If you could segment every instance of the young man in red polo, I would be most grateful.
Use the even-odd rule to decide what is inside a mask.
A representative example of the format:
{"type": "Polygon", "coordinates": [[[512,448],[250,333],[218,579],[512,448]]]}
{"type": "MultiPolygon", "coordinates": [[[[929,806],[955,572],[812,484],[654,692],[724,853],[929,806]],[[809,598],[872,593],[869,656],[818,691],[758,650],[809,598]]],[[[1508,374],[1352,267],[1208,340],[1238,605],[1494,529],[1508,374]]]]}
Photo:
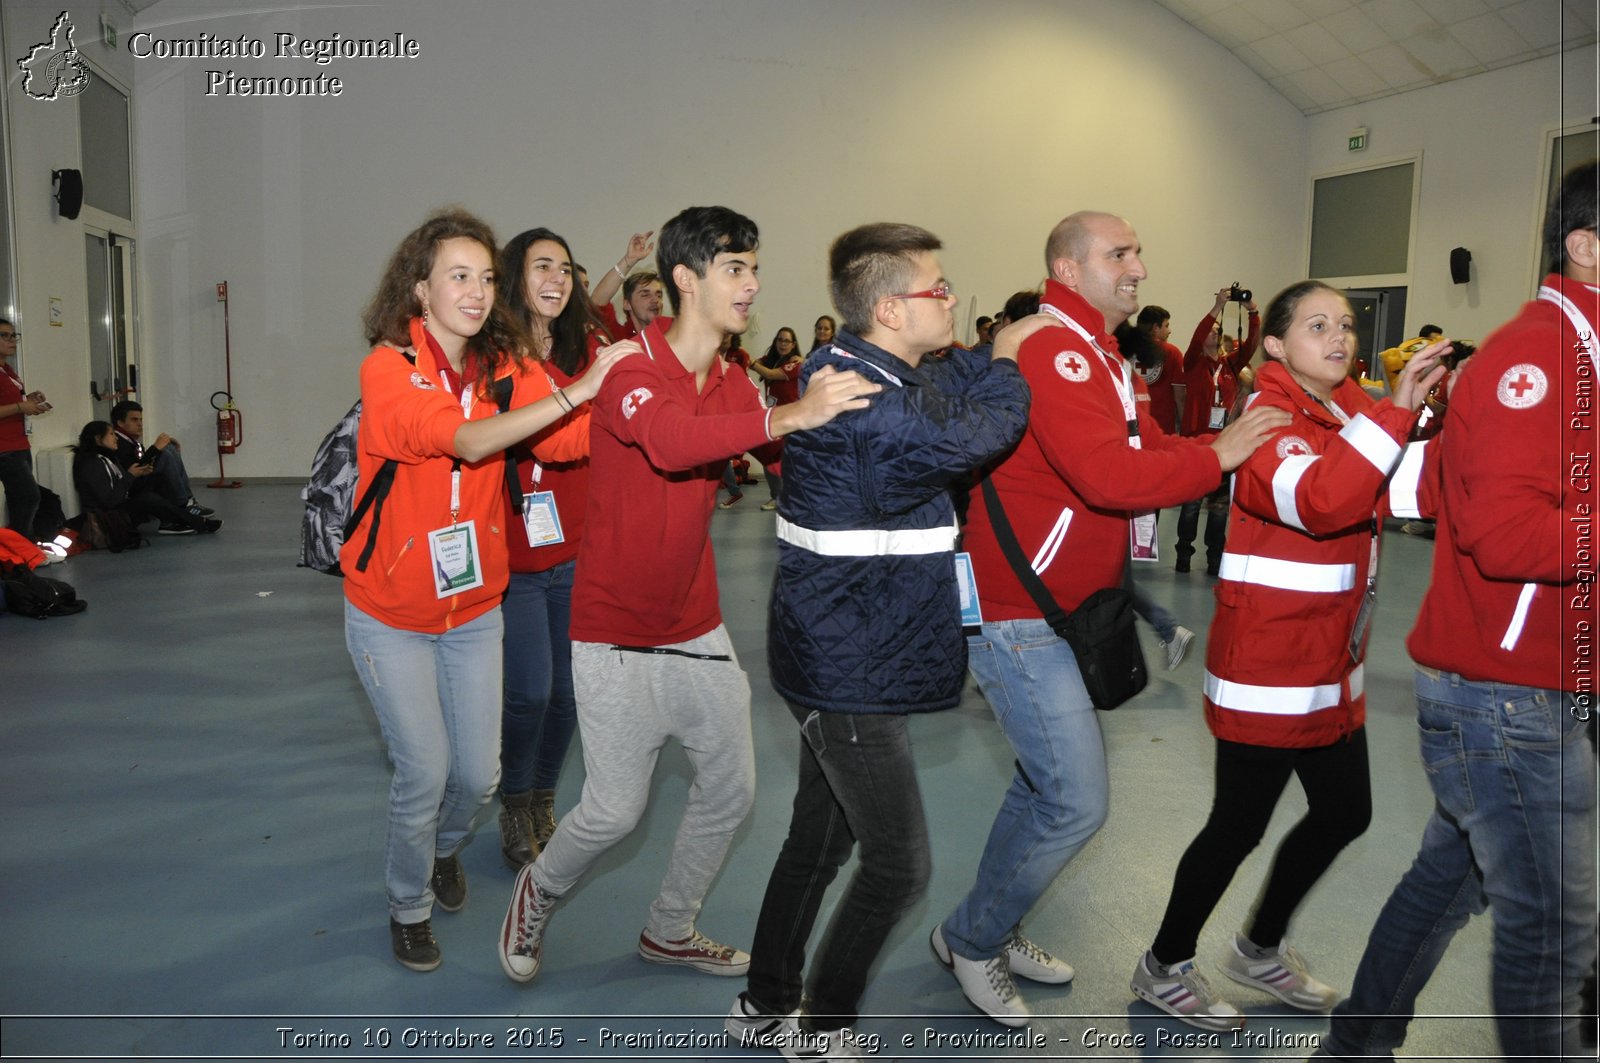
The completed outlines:
{"type": "Polygon", "coordinates": [[[519,874],[499,941],[503,969],[512,980],[528,982],[540,971],[544,930],[554,907],[598,858],[633,829],[644,810],[658,753],[670,738],[681,742],[696,773],[664,879],[636,947],[646,961],[687,966],[713,975],[738,976],[749,968],[749,954],[706,938],[694,927],[702,902],[755,795],[749,683],[722,622],[709,529],[721,470],[729,456],[750,451],[763,461],[775,460],[779,437],[822,425],[845,410],[865,408],[879,386],[854,373],[818,372],[798,403],[766,409],[746,375],[726,370],[716,351],[724,334],[745,332],[756,293],[758,230],[752,221],[725,207],[694,207],[681,212],[661,230],[658,266],[670,282],[675,318],[656,317],[637,338],[644,351],[617,363],[591,407],[591,501],[575,574],[571,626],[574,683],[587,777],[579,804],[565,816],[539,857],[519,874]]]}

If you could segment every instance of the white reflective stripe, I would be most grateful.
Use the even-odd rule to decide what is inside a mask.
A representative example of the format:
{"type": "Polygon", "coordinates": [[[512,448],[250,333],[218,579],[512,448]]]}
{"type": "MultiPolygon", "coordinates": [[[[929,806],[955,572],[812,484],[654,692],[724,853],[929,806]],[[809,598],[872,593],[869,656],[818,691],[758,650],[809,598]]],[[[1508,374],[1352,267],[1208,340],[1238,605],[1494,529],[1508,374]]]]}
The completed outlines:
{"type": "Polygon", "coordinates": [[[953,551],[957,535],[956,525],[925,529],[885,530],[875,529],[820,531],[808,529],[792,523],[780,516],[777,520],[777,539],[822,556],[851,556],[922,555],[953,551]]]}
{"type": "Polygon", "coordinates": [[[1402,448],[1389,434],[1364,414],[1360,414],[1350,421],[1338,434],[1382,474],[1387,475],[1394,466],[1401,454],[1402,448]]]}
{"type": "Polygon", "coordinates": [[[1336,593],[1351,590],[1355,585],[1356,566],[1352,564],[1320,564],[1225,552],[1220,563],[1220,579],[1287,590],[1320,593],[1336,593]]]}
{"type": "Polygon", "coordinates": [[[1314,462],[1320,460],[1320,455],[1293,455],[1284,459],[1274,473],[1272,487],[1275,505],[1281,522],[1302,531],[1307,530],[1299,515],[1296,499],[1296,489],[1301,478],[1314,462]]]}
{"type": "Polygon", "coordinates": [[[859,361],[868,368],[876,372],[897,387],[905,387],[904,382],[886,370],[851,353],[833,344],[830,349],[832,353],[845,358],[859,361]]]}
{"type": "Polygon", "coordinates": [[[1352,701],[1359,697],[1364,686],[1363,666],[1357,665],[1346,681],[1312,686],[1263,686],[1231,682],[1217,677],[1208,670],[1204,673],[1204,694],[1212,703],[1222,708],[1239,711],[1288,716],[1305,715],[1336,706],[1342,702],[1347,686],[1352,701]]]}
{"type": "Polygon", "coordinates": [[[1364,694],[1364,663],[1357,665],[1347,679],[1350,698],[1353,702],[1364,694]]]}
{"type": "Polygon", "coordinates": [[[1514,650],[1524,629],[1531,604],[1537,588],[1535,583],[1525,583],[1522,589],[1510,624],[1500,644],[1500,648],[1509,651],[1514,650]]]}
{"type": "Polygon", "coordinates": [[[1064,508],[1054,526],[1030,564],[1036,574],[1041,574],[1049,567],[1066,535],[1067,529],[1074,515],[1070,508],[1064,508]]]}
{"type": "Polygon", "coordinates": [[[1411,519],[1421,519],[1419,495],[1420,480],[1425,460],[1427,441],[1409,444],[1405,447],[1401,459],[1389,483],[1388,494],[1391,512],[1397,517],[1411,519]]]}

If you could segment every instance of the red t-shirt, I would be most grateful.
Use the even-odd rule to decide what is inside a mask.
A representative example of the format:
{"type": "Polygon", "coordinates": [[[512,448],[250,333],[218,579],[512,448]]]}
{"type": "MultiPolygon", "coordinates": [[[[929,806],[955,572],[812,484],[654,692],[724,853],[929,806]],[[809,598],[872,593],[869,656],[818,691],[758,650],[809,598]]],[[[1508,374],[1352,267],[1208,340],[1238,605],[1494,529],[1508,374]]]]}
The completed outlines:
{"type": "Polygon", "coordinates": [[[701,389],[664,338],[672,320],[658,316],[638,337],[644,352],[626,357],[611,368],[592,406],[590,491],[587,519],[575,574],[570,632],[573,640],[656,646],[683,642],[713,630],[721,621],[714,559],[709,531],[722,471],[729,457],[750,450],[765,463],[779,453],[768,434],[769,416],[752,383],[741,373],[727,371],[721,358],[714,358],[701,389]]]}
{"type": "MultiPolygon", "coordinates": [[[[26,451],[30,449],[23,413],[18,412],[0,418],[0,452],[26,451]]],[[[8,363],[0,363],[0,406],[10,406],[21,402],[27,395],[22,381],[8,363]]]]}
{"type": "MultiPolygon", "coordinates": [[[[584,456],[570,461],[539,461],[526,447],[518,448],[518,467],[522,490],[525,495],[538,491],[552,492],[564,538],[562,542],[538,547],[530,546],[519,515],[508,512],[507,522],[510,529],[507,537],[511,572],[542,572],[576,558],[584,534],[589,488],[589,462],[586,443],[584,456]]],[[[565,389],[584,374],[603,342],[598,334],[591,334],[588,341],[588,351],[576,374],[570,377],[553,364],[545,362],[544,369],[557,384],[565,389]]],[[[565,419],[535,438],[540,439],[564,423],[565,419]]],[[[589,409],[586,404],[579,407],[581,412],[589,409]]]]}

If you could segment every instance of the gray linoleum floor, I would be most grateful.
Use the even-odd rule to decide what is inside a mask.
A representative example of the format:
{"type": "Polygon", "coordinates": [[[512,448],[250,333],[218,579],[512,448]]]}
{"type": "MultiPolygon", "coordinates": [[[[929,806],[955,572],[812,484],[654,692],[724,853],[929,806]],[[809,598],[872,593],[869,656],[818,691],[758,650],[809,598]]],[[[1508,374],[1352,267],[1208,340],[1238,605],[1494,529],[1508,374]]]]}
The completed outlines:
{"type": "MultiPolygon", "coordinates": [[[[4,1056],[91,1058],[388,1058],[777,1059],[776,1053],[713,1043],[740,982],[643,964],[633,950],[685,800],[688,763],[675,747],[661,758],[646,819],[572,894],[550,924],[544,972],[528,986],[505,979],[494,946],[513,875],[501,862],[492,808],[463,854],[471,892],[465,911],[434,917],[445,964],[429,975],[404,970],[390,956],[381,872],[387,767],[377,728],[344,649],[338,580],[294,567],[300,510],[295,484],[251,483],[241,490],[204,492],[228,523],[216,538],[160,538],[133,554],[90,553],[51,568],[92,604],[84,615],[41,622],[1,617],[0,749],[4,758],[0,866],[6,886],[0,971],[4,1056]],[[711,1046],[665,1044],[666,1035],[714,1038],[711,1046]]],[[[913,731],[935,852],[933,886],[892,939],[865,1000],[861,1032],[882,1039],[878,1059],[1302,1058],[1326,1019],[1281,1011],[1241,986],[1232,999],[1250,1014],[1247,1042],[1190,1040],[1197,1032],[1131,998],[1127,978],[1158,924],[1178,856],[1205,819],[1213,760],[1198,693],[1212,593],[1205,575],[1176,576],[1168,564],[1140,567],[1140,582],[1200,634],[1180,670],[1162,672],[1150,637],[1153,683],[1137,701],[1103,716],[1113,794],[1109,821],[1036,908],[1027,932],[1078,968],[1071,987],[1023,986],[1037,1014],[1026,1043],[984,1041],[1006,1032],[973,1010],[928,953],[927,934],[970,884],[980,849],[1010,774],[1011,753],[975,690],[957,710],[916,719],[913,731]]],[[[1416,753],[1405,639],[1427,576],[1432,543],[1390,532],[1367,678],[1376,809],[1371,829],[1345,852],[1301,909],[1290,936],[1326,981],[1347,988],[1377,909],[1410,861],[1432,803],[1416,753]]],[[[725,617],[751,679],[760,794],[700,920],[708,934],[747,946],[767,875],[786,826],[799,749],[791,720],[768,686],[762,649],[774,522],[756,494],[713,519],[725,617]]],[[[1425,996],[1405,1054],[1464,1060],[1493,1050],[1488,1008],[1488,924],[1481,919],[1460,935],[1425,996]]],[[[1291,784],[1264,845],[1246,864],[1202,937],[1201,960],[1217,956],[1245,917],[1276,841],[1305,807],[1291,784]]],[[[558,813],[571,805],[582,784],[582,758],[575,744],[558,795],[558,813]]],[[[1164,546],[1170,546],[1172,512],[1162,515],[1164,546]]]]}

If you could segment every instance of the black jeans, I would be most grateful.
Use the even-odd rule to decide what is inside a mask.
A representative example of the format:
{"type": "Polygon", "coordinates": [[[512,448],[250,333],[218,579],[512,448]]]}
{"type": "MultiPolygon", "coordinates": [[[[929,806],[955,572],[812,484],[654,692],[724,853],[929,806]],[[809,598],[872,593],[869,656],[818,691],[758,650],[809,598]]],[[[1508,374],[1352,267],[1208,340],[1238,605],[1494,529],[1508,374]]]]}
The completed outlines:
{"type": "Polygon", "coordinates": [[[894,927],[926,890],[931,870],[927,827],[912,757],[906,715],[817,712],[790,704],[789,709],[801,726],[799,780],[789,832],[769,880],[754,936],[747,989],[752,1003],[766,1014],[787,1014],[800,1006],[806,946],[826,890],[858,843],[861,861],[819,946],[806,987],[806,1005],[817,1031],[854,1025],[870,969],[894,927]]]}
{"type": "Polygon", "coordinates": [[[32,526],[41,498],[40,490],[34,476],[31,450],[24,449],[0,453],[0,483],[3,487],[7,512],[7,527],[32,540],[32,526]]]}
{"type": "Polygon", "coordinates": [[[1169,965],[1195,956],[1199,933],[1245,858],[1259,843],[1290,775],[1297,775],[1309,801],[1307,815],[1283,838],[1245,936],[1265,949],[1279,944],[1296,907],[1341,850],[1364,832],[1371,818],[1371,800],[1365,728],[1356,730],[1347,740],[1312,749],[1273,748],[1217,740],[1214,801],[1207,823],[1180,860],[1167,910],[1152,949],[1158,962],[1169,965]]]}

